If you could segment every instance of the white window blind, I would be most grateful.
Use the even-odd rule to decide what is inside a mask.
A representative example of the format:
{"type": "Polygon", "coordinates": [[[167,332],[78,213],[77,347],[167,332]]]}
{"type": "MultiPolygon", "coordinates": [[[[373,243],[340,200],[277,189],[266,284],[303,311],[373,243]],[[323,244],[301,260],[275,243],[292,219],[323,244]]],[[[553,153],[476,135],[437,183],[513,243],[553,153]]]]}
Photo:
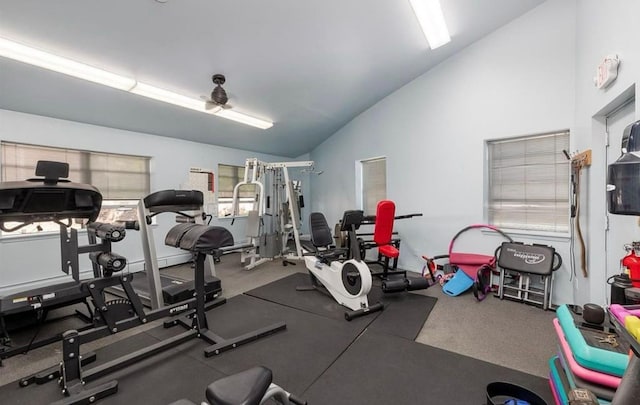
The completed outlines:
{"type": "Polygon", "coordinates": [[[569,130],[551,133],[504,140],[488,141],[488,191],[487,214],[489,223],[501,228],[562,233],[569,232],[570,183],[569,162],[562,150],[569,150],[569,130]]]}
{"type": "Polygon", "coordinates": [[[375,158],[361,161],[362,167],[362,194],[363,208],[365,215],[376,215],[377,202],[386,199],[386,158],[375,158]]]}
{"type": "MultiPolygon", "coordinates": [[[[242,166],[238,166],[219,164],[218,167],[218,198],[232,198],[234,187],[240,182],[244,181],[244,172],[245,168],[242,166]]],[[[253,197],[255,190],[255,186],[250,185],[239,188],[239,197],[253,197]]]]}
{"type": "Polygon", "coordinates": [[[149,157],[115,154],[60,148],[6,142],[2,142],[2,181],[18,181],[35,177],[36,163],[40,160],[63,162],[69,163],[69,180],[80,183],[91,184],[99,190],[105,199],[138,199],[150,194],[150,172],[149,157]]]}
{"type": "MultiPolygon", "coordinates": [[[[221,164],[218,164],[218,216],[223,217],[231,215],[232,211],[233,191],[236,185],[244,180],[244,173],[245,167],[221,164]]],[[[253,207],[255,199],[256,185],[244,185],[239,188],[238,198],[239,200],[238,215],[246,215],[253,207]]]]}

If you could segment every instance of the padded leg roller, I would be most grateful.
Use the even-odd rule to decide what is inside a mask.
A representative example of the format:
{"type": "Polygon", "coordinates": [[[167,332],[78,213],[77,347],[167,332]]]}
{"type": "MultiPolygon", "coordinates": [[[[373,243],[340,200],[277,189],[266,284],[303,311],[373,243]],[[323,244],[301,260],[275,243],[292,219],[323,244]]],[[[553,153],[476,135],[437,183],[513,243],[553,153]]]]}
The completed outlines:
{"type": "Polygon", "coordinates": [[[412,279],[407,279],[407,290],[410,291],[418,290],[427,289],[430,285],[428,280],[424,278],[410,278],[412,279]]]}
{"type": "Polygon", "coordinates": [[[408,284],[407,279],[398,279],[394,280],[386,280],[382,282],[382,289],[384,293],[388,293],[401,292],[406,291],[408,284]]]}
{"type": "Polygon", "coordinates": [[[424,278],[403,278],[405,279],[390,280],[386,280],[382,282],[382,289],[384,293],[391,293],[427,289],[430,285],[428,280],[424,278]]]}

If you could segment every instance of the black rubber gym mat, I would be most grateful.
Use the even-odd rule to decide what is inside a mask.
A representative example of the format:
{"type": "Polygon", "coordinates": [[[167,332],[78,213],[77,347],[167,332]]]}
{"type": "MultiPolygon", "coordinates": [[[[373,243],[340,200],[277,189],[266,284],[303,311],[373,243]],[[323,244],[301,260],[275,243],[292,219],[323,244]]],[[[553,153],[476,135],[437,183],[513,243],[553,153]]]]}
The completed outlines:
{"type": "Polygon", "coordinates": [[[386,334],[372,333],[368,330],[305,392],[301,396],[311,404],[353,405],[424,404],[484,404],[486,400],[485,386],[491,381],[507,381],[521,385],[539,394],[551,405],[554,401],[546,379],[436,348],[386,334]]]}
{"type": "MultiPolygon", "coordinates": [[[[344,315],[346,308],[340,305],[328,294],[320,291],[297,291],[296,287],[302,286],[304,287],[312,285],[308,273],[296,273],[244,293],[247,295],[259,298],[286,306],[334,319],[345,321],[344,315]]],[[[363,317],[353,320],[354,323],[370,323],[380,313],[372,313],[363,317]]],[[[379,297],[373,297],[369,303],[376,303],[379,297]]]]}
{"type": "Polygon", "coordinates": [[[372,330],[383,333],[388,333],[411,340],[416,338],[437,300],[436,298],[424,296],[407,292],[390,294],[383,294],[379,286],[373,286],[368,298],[370,305],[379,301],[386,303],[384,311],[373,313],[349,322],[344,320],[345,308],[340,305],[331,297],[318,291],[297,291],[296,286],[310,285],[309,276],[305,273],[297,273],[250,291],[245,294],[333,319],[339,320],[346,323],[366,323],[372,330]]]}
{"type": "MultiPolygon", "coordinates": [[[[119,384],[117,393],[100,401],[101,404],[166,404],[182,398],[187,398],[199,404],[204,398],[205,390],[208,384],[224,375],[204,363],[198,362],[176,350],[171,349],[148,359],[140,362],[120,371],[113,373],[87,385],[90,388],[108,381],[117,380],[119,384]]],[[[16,382],[0,387],[0,397],[4,404],[43,404],[62,399],[59,389],[55,381],[42,385],[36,385],[20,388],[16,382]]],[[[144,332],[98,350],[96,362],[86,367],[87,369],[136,350],[156,343],[157,339],[144,332]]],[[[198,342],[192,341],[184,345],[198,345],[198,342]]]]}
{"type": "Polygon", "coordinates": [[[77,310],[88,315],[87,307],[83,304],[76,304],[68,307],[55,309],[50,311],[44,322],[39,322],[35,317],[34,312],[28,312],[11,315],[6,320],[9,331],[8,333],[11,340],[8,350],[20,347],[28,346],[32,339],[37,342],[38,341],[55,337],[70,329],[79,329],[92,325],[73,313],[77,310]],[[13,330],[18,324],[23,325],[21,328],[13,330]]]}
{"type": "MultiPolygon", "coordinates": [[[[206,345],[203,341],[200,345],[186,347],[184,352],[195,361],[204,363],[225,374],[231,374],[259,365],[271,368],[274,374],[275,381],[293,392],[301,392],[309,387],[314,380],[325,371],[356,338],[367,325],[335,320],[287,307],[246,295],[241,295],[229,299],[227,303],[208,312],[209,329],[227,339],[278,322],[285,322],[288,327],[284,330],[213,357],[205,358],[203,352],[206,345]]],[[[175,334],[183,331],[182,326],[168,329],[157,328],[147,332],[159,338],[175,334]]]]}

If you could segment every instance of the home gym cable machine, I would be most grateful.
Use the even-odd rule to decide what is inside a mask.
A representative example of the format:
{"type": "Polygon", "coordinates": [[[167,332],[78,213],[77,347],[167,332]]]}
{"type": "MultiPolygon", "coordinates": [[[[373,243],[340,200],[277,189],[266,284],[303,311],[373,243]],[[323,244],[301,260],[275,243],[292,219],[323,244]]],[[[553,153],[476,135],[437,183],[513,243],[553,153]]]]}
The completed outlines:
{"type": "Polygon", "coordinates": [[[271,232],[262,234],[260,249],[260,262],[276,258],[282,258],[283,265],[296,264],[289,260],[301,260],[303,256],[303,250],[300,241],[301,213],[302,203],[301,192],[299,183],[292,181],[290,177],[289,168],[301,168],[307,172],[316,173],[313,161],[275,162],[264,162],[254,158],[250,158],[245,161],[244,179],[233,188],[232,217],[239,216],[239,208],[241,188],[248,185],[255,185],[254,208],[258,213],[264,228],[264,216],[271,216],[271,232]],[[295,243],[295,252],[291,253],[287,245],[290,235],[295,243]],[[270,191],[271,195],[266,196],[270,191]]]}

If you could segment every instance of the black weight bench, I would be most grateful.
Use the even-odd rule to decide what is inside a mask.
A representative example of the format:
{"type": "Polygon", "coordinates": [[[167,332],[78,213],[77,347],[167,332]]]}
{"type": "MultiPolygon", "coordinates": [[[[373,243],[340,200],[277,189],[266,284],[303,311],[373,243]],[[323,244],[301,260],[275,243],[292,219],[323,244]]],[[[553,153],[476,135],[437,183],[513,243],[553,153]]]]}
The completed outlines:
{"type": "MultiPolygon", "coordinates": [[[[186,223],[176,225],[170,229],[165,238],[165,245],[175,247],[192,252],[195,256],[195,283],[197,296],[204,293],[200,290],[204,285],[204,262],[207,254],[214,255],[221,247],[232,246],[234,242],[232,234],[225,228],[217,226],[209,226],[201,224],[186,223]]],[[[213,344],[204,350],[207,357],[219,354],[223,351],[231,349],[277,332],[286,329],[286,323],[280,322],[231,339],[225,339],[215,334],[208,328],[206,316],[204,311],[197,311],[195,315],[200,326],[204,329],[201,333],[203,338],[213,344]]],[[[181,324],[187,328],[192,327],[186,318],[177,318],[172,321],[181,324]]]]}
{"type": "Polygon", "coordinates": [[[496,251],[497,265],[500,271],[498,294],[500,299],[506,298],[517,301],[537,305],[546,311],[551,305],[552,283],[553,272],[560,268],[562,264],[561,256],[550,246],[535,244],[525,244],[517,242],[503,242],[496,251]],[[535,276],[540,277],[542,288],[537,288],[531,278],[535,276]],[[513,282],[506,282],[507,276],[512,278],[513,282]]]}

